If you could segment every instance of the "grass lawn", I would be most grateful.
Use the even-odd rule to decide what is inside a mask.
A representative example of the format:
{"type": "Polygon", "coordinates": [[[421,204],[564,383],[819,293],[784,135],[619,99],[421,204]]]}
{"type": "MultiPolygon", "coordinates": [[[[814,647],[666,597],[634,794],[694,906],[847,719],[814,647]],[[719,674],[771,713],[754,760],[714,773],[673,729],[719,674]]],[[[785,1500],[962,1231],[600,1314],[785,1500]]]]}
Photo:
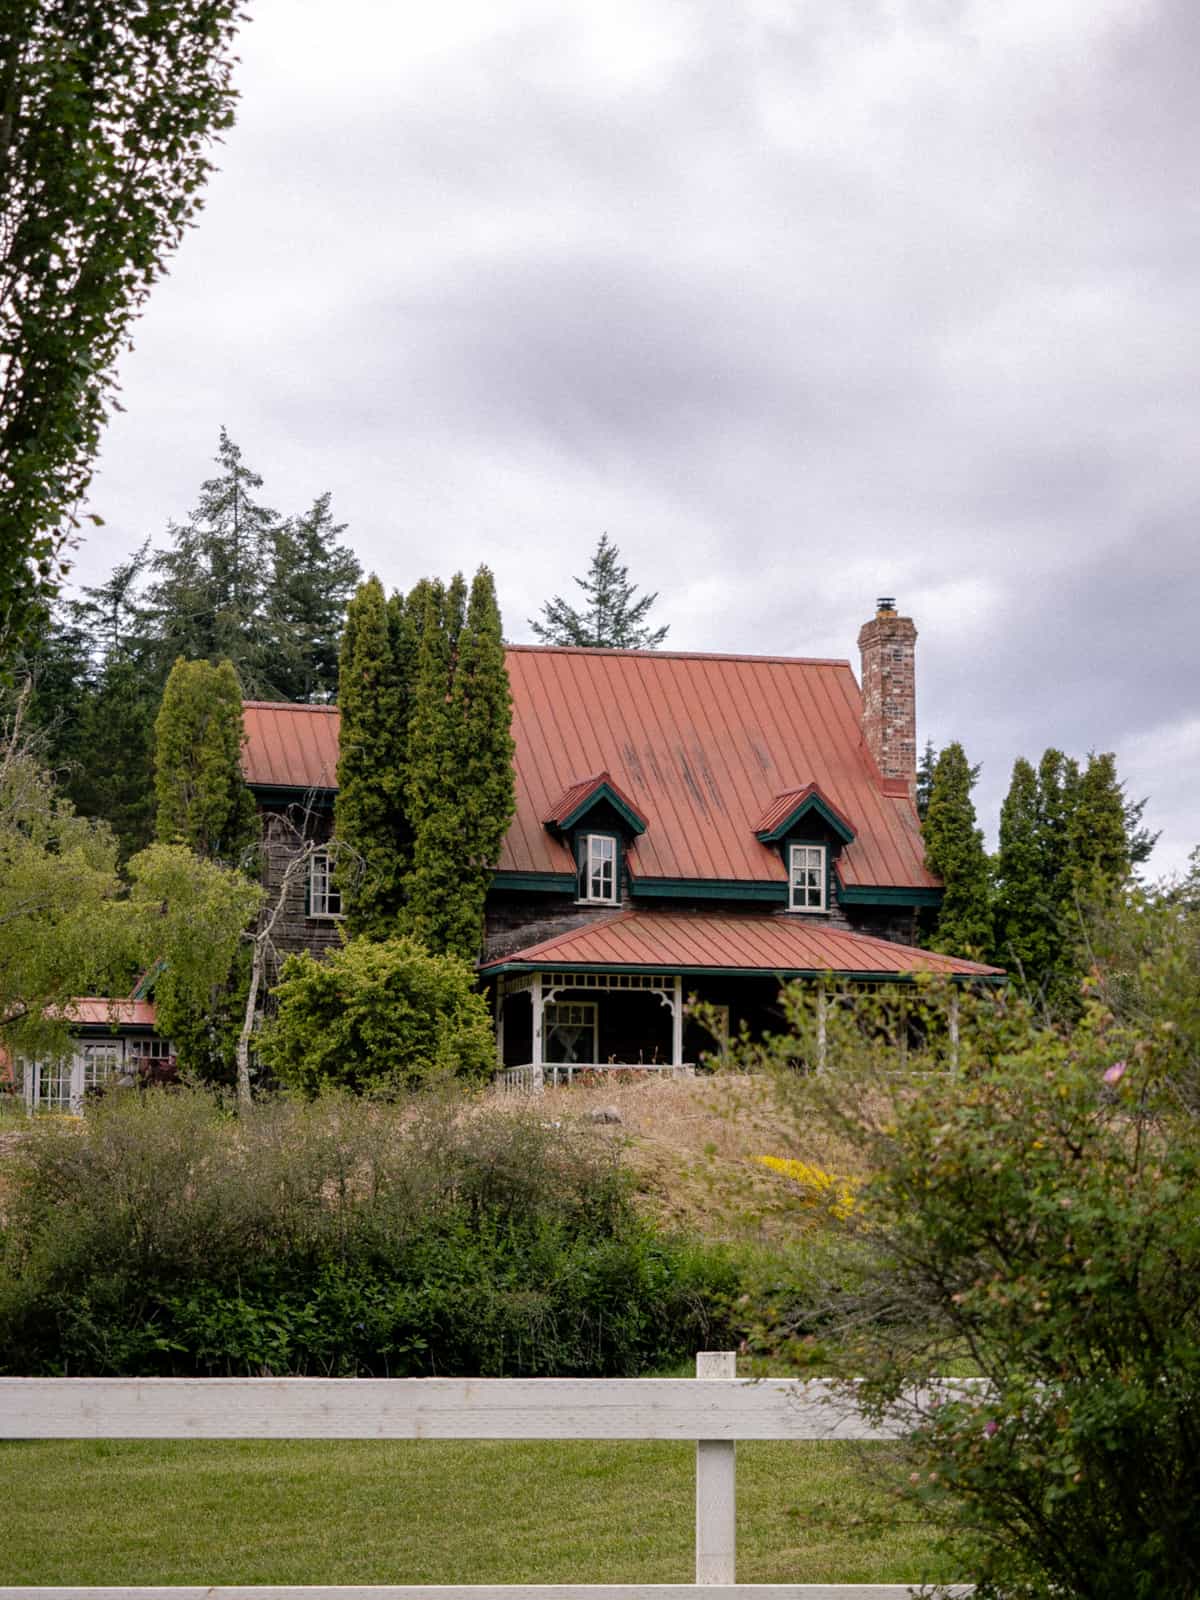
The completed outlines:
{"type": "MultiPolygon", "coordinates": [[[[258,1441],[214,1442],[39,1442],[0,1444],[0,1585],[67,1585],[692,1582],[694,1446],[670,1443],[258,1441]]],[[[749,1443],[738,1447],[740,1582],[911,1582],[962,1577],[933,1554],[934,1535],[881,1491],[870,1471],[884,1445],[749,1443]]]]}

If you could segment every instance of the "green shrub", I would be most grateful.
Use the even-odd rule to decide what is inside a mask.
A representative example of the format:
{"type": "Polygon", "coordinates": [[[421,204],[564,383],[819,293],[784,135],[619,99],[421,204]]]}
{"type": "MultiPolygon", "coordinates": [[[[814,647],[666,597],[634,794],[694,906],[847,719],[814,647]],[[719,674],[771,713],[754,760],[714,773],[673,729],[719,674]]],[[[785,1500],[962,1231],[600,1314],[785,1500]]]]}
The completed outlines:
{"type": "Polygon", "coordinates": [[[495,1049],[486,999],[475,990],[472,967],[456,956],[433,955],[409,937],[381,941],[355,939],[319,962],[307,953],[287,958],[275,993],[279,1010],[260,1035],[259,1055],[284,1084],[311,1096],[333,1086],[379,1095],[393,1095],[451,1075],[480,1082],[495,1068],[495,1049]]]}
{"type": "MultiPolygon", "coordinates": [[[[1200,1525],[1196,1518],[1196,1442],[1200,1435],[1200,1141],[1192,1101],[1180,1095],[1179,1015],[1164,1002],[1125,1019],[1093,999],[1069,1035],[1045,1029],[1016,998],[1001,994],[962,1003],[960,1071],[899,1078],[884,1043],[886,1017],[867,1000],[829,1020],[828,1069],[822,1077],[789,1079],[797,1112],[811,1130],[814,1117],[856,1148],[870,1173],[843,1228],[857,1247],[857,1271],[825,1299],[837,1362],[875,1413],[893,1408],[913,1425],[902,1491],[953,1532],[963,1572],[980,1596],[1027,1600],[1192,1600],[1200,1591],[1200,1525]],[[919,1397],[928,1380],[964,1370],[984,1380],[977,1392],[933,1407],[919,1397]]],[[[802,1059],[814,1022],[794,1000],[802,1059]]]]}
{"type": "Polygon", "coordinates": [[[633,1374],[679,1360],[727,1334],[737,1275],[723,1257],[662,1235],[637,1216],[612,1148],[586,1131],[543,1126],[538,1115],[420,1098],[402,1112],[343,1097],[310,1104],[266,1104],[233,1122],[200,1093],[111,1096],[78,1126],[39,1126],[12,1166],[0,1260],[0,1372],[121,1374],[506,1375],[633,1374]]]}

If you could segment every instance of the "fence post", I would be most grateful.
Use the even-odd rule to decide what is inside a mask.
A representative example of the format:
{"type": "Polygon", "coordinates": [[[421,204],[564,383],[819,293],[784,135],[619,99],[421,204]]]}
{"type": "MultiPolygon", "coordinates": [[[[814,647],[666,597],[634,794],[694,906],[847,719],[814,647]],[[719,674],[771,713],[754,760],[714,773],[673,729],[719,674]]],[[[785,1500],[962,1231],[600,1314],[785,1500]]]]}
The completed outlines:
{"type": "MultiPolygon", "coordinates": [[[[735,1478],[736,1444],[732,1441],[697,1440],[696,1452],[696,1584],[734,1584],[736,1560],[736,1485],[735,1478]]],[[[732,1352],[698,1352],[696,1358],[696,1378],[701,1379],[736,1379],[736,1354],[732,1352]]]]}

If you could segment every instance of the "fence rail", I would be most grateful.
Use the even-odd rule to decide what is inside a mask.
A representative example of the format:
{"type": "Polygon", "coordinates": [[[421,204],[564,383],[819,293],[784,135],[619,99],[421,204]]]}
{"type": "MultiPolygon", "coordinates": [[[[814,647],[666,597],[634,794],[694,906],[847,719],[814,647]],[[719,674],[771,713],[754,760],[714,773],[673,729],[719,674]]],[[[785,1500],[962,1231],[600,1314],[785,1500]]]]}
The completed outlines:
{"type": "MultiPolygon", "coordinates": [[[[86,1379],[0,1378],[0,1439],[496,1439],[687,1440],[696,1442],[696,1582],[691,1585],[76,1587],[0,1587],[0,1600],[419,1600],[635,1600],[696,1600],[697,1595],[742,1600],[901,1600],[912,1591],[905,1585],[738,1585],[735,1580],[736,1440],[877,1440],[898,1437],[905,1429],[899,1421],[869,1422],[846,1394],[824,1380],[738,1379],[733,1354],[715,1351],[697,1356],[697,1379],[86,1379]]],[[[938,1385],[939,1394],[971,1392],[978,1385],[966,1380],[938,1385]]]]}

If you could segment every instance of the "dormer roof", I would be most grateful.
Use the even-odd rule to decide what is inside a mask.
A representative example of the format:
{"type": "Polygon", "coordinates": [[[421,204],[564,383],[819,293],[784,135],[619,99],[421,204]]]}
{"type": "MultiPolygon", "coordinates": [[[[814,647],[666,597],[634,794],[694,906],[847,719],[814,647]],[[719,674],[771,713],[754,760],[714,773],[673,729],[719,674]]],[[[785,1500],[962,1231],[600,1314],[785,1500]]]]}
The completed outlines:
{"type": "Polygon", "coordinates": [[[564,833],[579,826],[597,806],[607,805],[613,809],[632,834],[639,835],[646,831],[646,820],[629,797],[615,785],[608,771],[603,771],[569,786],[543,819],[545,825],[564,833]]]}
{"type": "Polygon", "coordinates": [[[854,841],[855,831],[845,816],[821,790],[817,783],[810,783],[802,788],[783,791],[775,797],[753,829],[759,841],[769,844],[781,841],[811,818],[816,817],[847,846],[854,841]]]}

